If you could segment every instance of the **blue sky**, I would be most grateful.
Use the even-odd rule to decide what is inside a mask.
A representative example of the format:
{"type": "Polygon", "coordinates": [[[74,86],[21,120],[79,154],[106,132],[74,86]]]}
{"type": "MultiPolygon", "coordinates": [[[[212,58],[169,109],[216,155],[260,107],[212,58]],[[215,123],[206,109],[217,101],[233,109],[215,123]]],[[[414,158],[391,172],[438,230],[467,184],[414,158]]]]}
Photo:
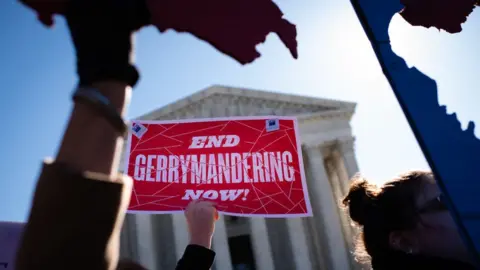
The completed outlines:
{"type": "MultiPolygon", "coordinates": [[[[134,92],[134,97],[129,112],[129,117],[137,116],[167,104],[213,84],[229,85],[358,102],[357,112],[352,122],[357,142],[357,157],[362,173],[379,183],[405,170],[428,167],[423,156],[383,74],[348,0],[315,0],[295,1],[277,0],[287,18],[298,26],[299,59],[294,61],[275,35],[268,36],[266,43],[257,47],[263,56],[251,65],[241,66],[231,59],[220,54],[207,44],[187,34],[177,34],[171,31],[161,35],[153,28],[142,30],[137,37],[137,63],[142,73],[142,78],[134,92]]],[[[4,90],[0,102],[0,119],[8,129],[0,134],[0,169],[3,175],[0,181],[0,220],[24,221],[27,215],[35,180],[43,158],[55,154],[71,108],[70,95],[76,81],[73,50],[64,21],[58,18],[55,29],[46,29],[36,21],[33,13],[13,1],[0,1],[0,34],[1,50],[0,83],[4,90]]],[[[398,16],[394,18],[390,30],[394,50],[410,63],[438,81],[440,102],[448,107],[448,112],[456,112],[464,128],[470,119],[480,124],[479,92],[474,90],[477,86],[480,21],[480,11],[475,11],[461,34],[451,35],[437,30],[411,27],[398,16]]],[[[477,138],[480,133],[477,127],[477,138]]]]}

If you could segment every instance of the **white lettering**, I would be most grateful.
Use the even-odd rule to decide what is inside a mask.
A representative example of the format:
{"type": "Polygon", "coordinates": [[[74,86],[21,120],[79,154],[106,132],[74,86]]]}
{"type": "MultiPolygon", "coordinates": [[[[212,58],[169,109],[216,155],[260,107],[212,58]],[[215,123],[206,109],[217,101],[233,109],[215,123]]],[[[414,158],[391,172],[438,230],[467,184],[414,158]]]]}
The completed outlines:
{"type": "Polygon", "coordinates": [[[220,190],[219,192],[221,196],[221,200],[224,201],[228,201],[226,200],[232,201],[236,200],[244,191],[243,189],[238,189],[240,190],[220,190]]]}
{"type": "Polygon", "coordinates": [[[295,181],[297,171],[293,163],[294,159],[294,155],[288,151],[279,152],[223,153],[217,153],[182,155],[144,155],[140,154],[135,157],[135,167],[129,171],[136,181],[143,181],[167,183],[196,184],[218,184],[261,183],[277,181],[282,183],[283,181],[290,182],[295,181]]]}
{"type": "Polygon", "coordinates": [[[191,145],[187,148],[192,149],[211,148],[230,147],[234,147],[238,145],[240,141],[240,137],[236,135],[212,135],[208,136],[196,136],[192,137],[191,145]]]}
{"type": "Polygon", "coordinates": [[[238,153],[232,153],[231,156],[231,182],[234,183],[241,183],[242,181],[241,174],[242,176],[242,166],[241,155],[238,153]]]}
{"type": "Polygon", "coordinates": [[[167,161],[167,157],[163,155],[158,155],[157,158],[156,178],[156,182],[162,182],[166,183],[167,181],[167,174],[166,169],[168,165],[167,161]]]}
{"type": "Polygon", "coordinates": [[[146,159],[145,155],[138,154],[140,155],[137,155],[135,160],[134,175],[134,179],[138,181],[144,181],[145,179],[145,168],[142,166],[145,166],[146,160],[146,159]]]}
{"type": "Polygon", "coordinates": [[[184,155],[180,155],[180,159],[182,171],[182,184],[186,184],[187,182],[187,177],[189,169],[190,161],[190,155],[188,155],[187,154],[186,159],[184,155]]]}
{"type": "Polygon", "coordinates": [[[218,192],[214,190],[207,190],[205,193],[204,191],[203,198],[207,199],[214,200],[218,198],[218,192]]]}
{"type": "Polygon", "coordinates": [[[173,183],[171,182],[179,183],[179,165],[180,161],[178,156],[172,155],[170,155],[169,158],[168,177],[168,183],[173,183]]]}
{"type": "Polygon", "coordinates": [[[280,180],[278,181],[283,182],[282,163],[281,155],[280,152],[276,152],[277,155],[276,156],[272,153],[271,152],[270,159],[270,165],[272,176],[272,180],[275,181],[280,180]]]}
{"type": "Polygon", "coordinates": [[[238,145],[240,141],[240,137],[236,135],[227,135],[226,138],[226,140],[223,146],[224,147],[233,147],[238,145]]]}
{"type": "Polygon", "coordinates": [[[283,169],[283,171],[285,175],[285,180],[289,182],[290,182],[294,181],[295,173],[293,166],[288,165],[293,161],[293,159],[292,155],[290,152],[286,151],[282,153],[283,169]]]}
{"type": "Polygon", "coordinates": [[[185,194],[182,198],[182,200],[198,200],[202,194],[203,192],[203,190],[197,190],[195,191],[190,189],[186,189],[188,190],[185,190],[185,194]]]}
{"type": "Polygon", "coordinates": [[[227,136],[223,135],[219,135],[221,136],[208,136],[208,141],[206,145],[205,144],[205,148],[213,148],[211,147],[220,148],[221,146],[221,144],[224,139],[227,136]]]}
{"type": "Polygon", "coordinates": [[[207,138],[207,136],[194,136],[196,137],[192,137],[192,142],[190,146],[187,148],[192,149],[197,149],[204,148],[205,142],[207,138]]]}
{"type": "Polygon", "coordinates": [[[243,179],[245,183],[250,183],[251,181],[249,173],[251,167],[248,163],[249,157],[252,155],[249,153],[243,153],[242,156],[243,174],[243,179]]]}
{"type": "Polygon", "coordinates": [[[259,153],[253,153],[252,158],[252,162],[253,178],[255,183],[259,182],[257,181],[264,182],[265,182],[264,174],[264,170],[262,170],[263,166],[262,165],[263,161],[262,160],[262,155],[259,153]]]}
{"type": "Polygon", "coordinates": [[[263,155],[263,165],[266,173],[265,174],[266,178],[266,182],[271,182],[271,179],[272,173],[270,169],[269,162],[269,152],[264,152],[263,155]]]}
{"type": "Polygon", "coordinates": [[[197,200],[201,197],[210,200],[214,200],[218,199],[220,193],[220,201],[234,201],[240,197],[243,193],[244,197],[242,200],[247,200],[246,196],[249,192],[249,190],[240,189],[234,190],[236,189],[228,190],[218,190],[220,191],[212,190],[198,190],[186,189],[184,196],[180,199],[185,200],[197,200]]]}
{"type": "Polygon", "coordinates": [[[155,181],[155,180],[152,176],[152,170],[155,171],[155,167],[152,164],[154,160],[157,157],[154,155],[148,155],[147,160],[147,166],[146,171],[147,169],[146,177],[145,181],[155,181]]]}
{"type": "Polygon", "coordinates": [[[218,182],[218,178],[217,167],[215,159],[215,154],[209,154],[208,165],[207,179],[207,183],[210,184],[212,181],[213,179],[213,183],[217,184],[218,182]]]}
{"type": "Polygon", "coordinates": [[[223,177],[225,177],[225,183],[230,183],[230,164],[229,160],[230,156],[229,154],[225,154],[225,158],[224,159],[224,155],[220,154],[218,156],[218,160],[219,168],[218,166],[219,174],[219,183],[222,184],[223,182],[223,177]]]}
{"type": "Polygon", "coordinates": [[[200,160],[197,160],[197,155],[191,155],[191,183],[194,184],[199,184],[206,181],[206,157],[205,153],[200,155],[200,160]]]}

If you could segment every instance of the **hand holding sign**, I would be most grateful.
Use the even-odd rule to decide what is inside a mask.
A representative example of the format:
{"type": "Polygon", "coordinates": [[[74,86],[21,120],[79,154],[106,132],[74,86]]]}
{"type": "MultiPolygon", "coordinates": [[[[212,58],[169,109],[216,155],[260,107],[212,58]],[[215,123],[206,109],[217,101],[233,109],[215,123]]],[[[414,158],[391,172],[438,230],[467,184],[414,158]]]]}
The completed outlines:
{"type": "Polygon", "coordinates": [[[218,213],[214,206],[214,203],[207,201],[200,201],[192,201],[188,206],[185,212],[186,217],[190,235],[190,244],[193,244],[203,246],[210,249],[211,243],[211,239],[213,235],[215,227],[214,222],[219,219],[218,213]]]}

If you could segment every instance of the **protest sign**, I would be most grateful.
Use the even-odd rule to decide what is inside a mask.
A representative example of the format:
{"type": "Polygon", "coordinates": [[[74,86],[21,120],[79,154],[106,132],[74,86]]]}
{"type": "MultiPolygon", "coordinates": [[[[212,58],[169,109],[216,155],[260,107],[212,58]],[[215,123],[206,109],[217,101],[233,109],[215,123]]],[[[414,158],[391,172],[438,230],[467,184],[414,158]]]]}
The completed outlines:
{"type": "Polygon", "coordinates": [[[0,269],[15,269],[14,263],[17,250],[21,240],[22,234],[25,224],[18,222],[0,222],[0,269]]]}
{"type": "Polygon", "coordinates": [[[128,212],[169,213],[183,211],[190,201],[197,199],[214,201],[218,210],[222,213],[240,216],[263,216],[270,217],[311,216],[311,209],[304,172],[302,154],[296,119],[289,117],[246,117],[242,118],[224,118],[166,121],[133,121],[130,125],[126,154],[125,171],[133,178],[134,186],[128,212]]]}

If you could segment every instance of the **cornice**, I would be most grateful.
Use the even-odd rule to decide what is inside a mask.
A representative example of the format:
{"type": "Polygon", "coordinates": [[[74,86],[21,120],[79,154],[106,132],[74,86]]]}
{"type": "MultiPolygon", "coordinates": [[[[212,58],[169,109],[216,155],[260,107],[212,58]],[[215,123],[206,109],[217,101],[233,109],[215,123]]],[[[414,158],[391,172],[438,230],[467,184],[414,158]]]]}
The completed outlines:
{"type": "Polygon", "coordinates": [[[153,120],[161,117],[189,107],[194,104],[199,103],[212,97],[220,95],[232,98],[236,97],[244,101],[260,99],[266,101],[279,102],[294,106],[316,107],[319,111],[344,111],[348,114],[344,115],[350,117],[347,112],[351,112],[352,116],[356,106],[355,103],[336,100],[319,98],[304,96],[249,89],[224,86],[214,85],[158,109],[136,118],[136,119],[153,120]]]}

